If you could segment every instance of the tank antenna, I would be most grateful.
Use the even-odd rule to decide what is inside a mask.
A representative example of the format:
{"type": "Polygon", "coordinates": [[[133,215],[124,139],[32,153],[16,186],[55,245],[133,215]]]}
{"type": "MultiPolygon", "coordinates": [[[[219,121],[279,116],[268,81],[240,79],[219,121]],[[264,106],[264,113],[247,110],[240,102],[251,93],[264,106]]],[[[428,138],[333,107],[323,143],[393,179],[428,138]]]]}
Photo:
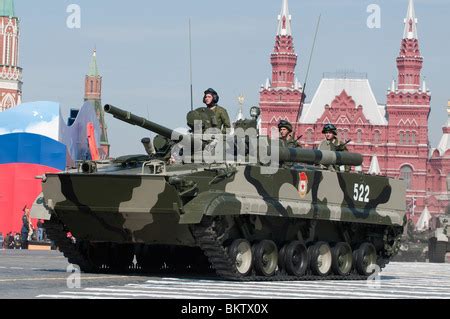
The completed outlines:
{"type": "MultiPolygon", "coordinates": [[[[306,95],[305,93],[311,64],[314,51],[318,33],[321,19],[321,13],[318,18],[313,44],[311,51],[308,65],[304,83],[302,90],[302,94],[300,106],[302,106],[304,102],[306,95]]],[[[300,115],[300,107],[299,107],[296,118],[295,119],[296,123],[293,135],[294,137],[295,138],[298,127],[298,123],[300,115]]]]}
{"type": "Polygon", "coordinates": [[[192,66],[192,45],[191,26],[191,20],[189,17],[189,38],[190,64],[190,86],[191,104],[191,110],[192,112],[194,108],[193,103],[193,86],[192,73],[193,75],[192,66]]]}

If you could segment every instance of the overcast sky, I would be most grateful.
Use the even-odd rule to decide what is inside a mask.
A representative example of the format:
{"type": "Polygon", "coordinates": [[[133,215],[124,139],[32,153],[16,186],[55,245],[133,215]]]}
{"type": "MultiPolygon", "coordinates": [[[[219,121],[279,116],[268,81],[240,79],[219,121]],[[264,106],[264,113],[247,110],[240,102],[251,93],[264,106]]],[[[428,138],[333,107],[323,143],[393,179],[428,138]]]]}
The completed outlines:
{"type": "MultiPolygon", "coordinates": [[[[228,107],[230,116],[234,118],[238,110],[237,98],[242,92],[246,98],[246,109],[259,103],[259,88],[271,74],[270,55],[272,51],[277,27],[277,16],[281,9],[282,0],[190,0],[157,1],[151,0],[108,1],[104,0],[39,1],[15,0],[17,14],[21,20],[21,65],[24,69],[23,102],[43,100],[60,102],[67,115],[69,108],[78,108],[83,104],[84,76],[87,72],[93,48],[97,48],[99,70],[103,77],[103,102],[124,108],[164,125],[174,128],[184,126],[186,113],[190,108],[189,69],[189,17],[192,25],[194,99],[196,108],[201,106],[202,92],[209,87],[215,88],[221,96],[221,105],[228,107]],[[67,27],[67,6],[77,4],[81,9],[81,28],[71,29],[67,27]]],[[[378,102],[386,104],[386,92],[392,80],[397,77],[396,61],[404,28],[403,20],[406,15],[408,0],[309,0],[289,0],[289,7],[291,15],[295,48],[299,58],[296,73],[300,83],[304,81],[318,15],[322,13],[322,21],[307,87],[307,102],[311,99],[324,73],[345,69],[367,74],[378,102]],[[381,28],[371,29],[367,25],[367,6],[377,4],[381,10],[381,28]]],[[[430,122],[430,139],[432,146],[436,146],[442,134],[442,127],[447,121],[446,105],[450,97],[450,45],[449,0],[416,0],[415,5],[419,23],[418,27],[421,50],[425,62],[423,72],[432,94],[430,122]]],[[[112,157],[127,153],[143,153],[140,138],[149,134],[141,128],[127,126],[107,115],[107,121],[112,157]]]]}

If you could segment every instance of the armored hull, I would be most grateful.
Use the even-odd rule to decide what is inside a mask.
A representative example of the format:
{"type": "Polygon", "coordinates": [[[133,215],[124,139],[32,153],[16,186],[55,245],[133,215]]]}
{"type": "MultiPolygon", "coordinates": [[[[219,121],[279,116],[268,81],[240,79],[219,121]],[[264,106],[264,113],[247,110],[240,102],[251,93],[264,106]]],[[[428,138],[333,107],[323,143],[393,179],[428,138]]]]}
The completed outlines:
{"type": "Polygon", "coordinates": [[[88,272],[110,271],[121,272],[133,271],[158,272],[185,271],[212,272],[224,278],[236,280],[349,279],[364,279],[374,270],[368,267],[378,265],[381,269],[397,251],[399,238],[402,234],[405,208],[403,183],[398,180],[360,174],[334,172],[307,165],[295,165],[267,175],[259,165],[236,165],[176,164],[167,166],[159,161],[140,161],[130,159],[90,173],[72,172],[47,175],[43,187],[45,202],[52,216],[46,223],[49,235],[72,262],[88,272]],[[77,241],[66,238],[69,231],[77,241]]]}
{"type": "MultiPolygon", "coordinates": [[[[405,219],[405,188],[403,182],[385,177],[379,177],[347,172],[335,172],[334,167],[341,165],[361,165],[363,157],[359,154],[278,147],[279,141],[255,135],[221,135],[214,126],[214,113],[206,109],[199,109],[188,114],[187,121],[195,134],[184,135],[110,105],[106,105],[104,110],[121,120],[157,133],[153,143],[147,138],[141,140],[149,156],[128,156],[120,158],[102,168],[95,162],[83,162],[76,171],[48,175],[43,178],[44,203],[50,214],[45,226],[49,236],[72,263],[79,265],[84,272],[180,272],[214,273],[220,277],[233,280],[365,279],[375,271],[382,268],[398,250],[405,219]],[[265,161],[264,152],[270,146],[270,155],[278,160],[265,161]],[[223,140],[228,147],[220,147],[223,140]]],[[[255,117],[246,124],[256,125],[257,121],[255,117]]],[[[250,132],[256,133],[256,126],[250,132]]]]}

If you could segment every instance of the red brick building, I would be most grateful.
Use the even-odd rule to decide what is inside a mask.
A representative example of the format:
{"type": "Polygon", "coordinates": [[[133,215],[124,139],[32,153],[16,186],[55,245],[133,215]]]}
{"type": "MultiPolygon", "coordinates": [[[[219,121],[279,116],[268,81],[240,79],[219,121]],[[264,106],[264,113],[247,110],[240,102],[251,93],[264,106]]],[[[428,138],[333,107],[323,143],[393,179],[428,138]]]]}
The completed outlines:
{"type": "Polygon", "coordinates": [[[363,154],[364,160],[362,171],[405,179],[408,191],[408,203],[415,222],[427,206],[430,214],[439,214],[449,210],[450,188],[450,103],[449,101],[449,121],[443,131],[443,137],[437,149],[431,149],[428,136],[428,119],[430,111],[431,95],[421,75],[423,60],[421,55],[413,0],[409,0],[404,32],[397,61],[398,80],[393,82],[387,96],[386,105],[377,102],[366,75],[350,74],[332,74],[325,75],[310,103],[302,103],[303,89],[295,77],[295,68],[297,61],[291,29],[291,17],[289,13],[287,0],[283,0],[282,10],[279,18],[274,50],[271,56],[272,72],[272,81],[268,79],[260,91],[261,127],[269,132],[282,119],[287,119],[296,126],[296,137],[302,135],[301,143],[307,147],[316,147],[324,137],[321,132],[324,124],[333,123],[338,127],[339,136],[341,140],[351,139],[349,150],[363,154]]]}

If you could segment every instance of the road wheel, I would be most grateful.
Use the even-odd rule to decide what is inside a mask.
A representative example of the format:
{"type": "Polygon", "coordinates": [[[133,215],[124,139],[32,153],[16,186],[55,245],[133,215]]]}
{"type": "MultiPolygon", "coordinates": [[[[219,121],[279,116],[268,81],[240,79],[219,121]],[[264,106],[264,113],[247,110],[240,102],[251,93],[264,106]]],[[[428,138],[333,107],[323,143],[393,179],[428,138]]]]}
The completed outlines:
{"type": "Polygon", "coordinates": [[[355,251],[356,260],[354,261],[355,267],[359,274],[365,276],[369,276],[375,271],[373,267],[376,265],[377,255],[375,247],[370,243],[363,243],[360,248],[355,251]]]}
{"type": "Polygon", "coordinates": [[[284,261],[285,269],[290,275],[297,276],[303,276],[308,268],[308,253],[305,245],[298,241],[294,241],[283,247],[285,249],[284,254],[284,261]]]}
{"type": "Polygon", "coordinates": [[[252,268],[252,248],[250,244],[247,240],[243,239],[236,239],[228,248],[228,252],[229,256],[234,263],[235,269],[241,276],[247,276],[250,272],[252,268]]]}
{"type": "Polygon", "coordinates": [[[333,247],[331,251],[332,255],[332,267],[333,271],[336,275],[345,276],[351,272],[353,264],[353,257],[351,248],[348,244],[343,242],[339,242],[333,247]]]}
{"type": "Polygon", "coordinates": [[[332,258],[330,246],[325,242],[319,242],[309,248],[308,250],[310,263],[310,267],[312,271],[315,275],[322,276],[326,276],[330,273],[331,269],[332,262],[332,258]]]}
{"type": "Polygon", "coordinates": [[[274,275],[277,268],[278,262],[278,250],[276,244],[272,241],[268,240],[264,240],[254,245],[253,249],[254,255],[254,262],[256,271],[260,274],[268,277],[274,275]]]}
{"type": "Polygon", "coordinates": [[[285,254],[286,248],[288,245],[289,244],[285,244],[279,251],[278,256],[278,266],[279,270],[286,270],[285,261],[285,254]]]}

